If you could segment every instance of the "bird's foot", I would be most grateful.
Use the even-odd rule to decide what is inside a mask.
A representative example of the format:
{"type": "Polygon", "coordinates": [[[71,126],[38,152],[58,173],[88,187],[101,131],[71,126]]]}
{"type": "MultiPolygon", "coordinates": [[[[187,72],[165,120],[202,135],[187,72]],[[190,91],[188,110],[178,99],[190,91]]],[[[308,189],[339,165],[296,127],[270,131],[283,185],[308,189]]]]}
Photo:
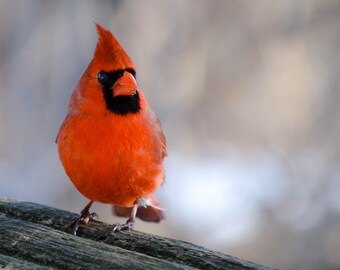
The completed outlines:
{"type": "Polygon", "coordinates": [[[112,233],[113,233],[123,230],[129,230],[129,231],[133,229],[135,221],[131,219],[128,219],[125,224],[118,224],[114,225],[113,230],[112,228],[112,233]]]}
{"type": "Polygon", "coordinates": [[[76,235],[78,230],[81,224],[82,225],[87,225],[89,222],[90,221],[98,218],[98,215],[95,213],[94,212],[92,213],[89,212],[89,208],[85,207],[81,212],[81,214],[79,218],[72,223],[69,227],[72,228],[74,236],[75,235],[76,235]]]}

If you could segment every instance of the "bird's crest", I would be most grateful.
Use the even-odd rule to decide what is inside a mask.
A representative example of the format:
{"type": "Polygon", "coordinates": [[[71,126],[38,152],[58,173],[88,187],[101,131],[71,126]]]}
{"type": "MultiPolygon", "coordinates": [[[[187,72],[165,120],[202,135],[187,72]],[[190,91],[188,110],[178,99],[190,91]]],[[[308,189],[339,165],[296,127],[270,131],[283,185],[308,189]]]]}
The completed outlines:
{"type": "Polygon", "coordinates": [[[111,32],[100,25],[96,23],[96,26],[98,34],[98,40],[93,59],[93,63],[99,68],[108,72],[113,71],[120,69],[125,69],[127,68],[134,69],[134,65],[132,61],[123,48],[111,32]]]}

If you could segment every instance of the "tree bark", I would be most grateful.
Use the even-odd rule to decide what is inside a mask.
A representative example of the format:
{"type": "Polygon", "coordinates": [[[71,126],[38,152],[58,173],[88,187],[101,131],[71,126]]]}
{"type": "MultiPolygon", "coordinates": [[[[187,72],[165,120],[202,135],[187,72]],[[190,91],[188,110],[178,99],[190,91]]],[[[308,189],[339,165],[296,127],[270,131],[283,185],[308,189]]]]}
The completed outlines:
{"type": "Polygon", "coordinates": [[[122,231],[111,235],[112,226],[98,221],[91,221],[90,225],[79,229],[77,236],[73,235],[68,227],[78,216],[77,214],[33,203],[0,198],[0,267],[7,266],[17,269],[152,269],[198,269],[269,270],[270,268],[246,261],[201,247],[190,243],[135,231],[122,231]]]}

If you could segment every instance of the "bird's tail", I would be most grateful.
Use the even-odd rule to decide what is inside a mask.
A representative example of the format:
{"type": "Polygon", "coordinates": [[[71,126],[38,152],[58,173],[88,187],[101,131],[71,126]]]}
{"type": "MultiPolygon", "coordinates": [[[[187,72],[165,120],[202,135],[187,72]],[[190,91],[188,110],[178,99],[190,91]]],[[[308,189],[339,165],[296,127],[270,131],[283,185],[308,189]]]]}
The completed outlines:
{"type": "MultiPolygon", "coordinates": [[[[154,195],[151,195],[147,198],[138,199],[137,201],[139,205],[136,216],[137,217],[144,221],[149,222],[159,222],[165,218],[164,215],[164,209],[160,207],[158,201],[154,195]]],[[[128,207],[116,206],[114,205],[112,210],[114,215],[121,217],[130,217],[131,213],[132,207],[128,207]]]]}

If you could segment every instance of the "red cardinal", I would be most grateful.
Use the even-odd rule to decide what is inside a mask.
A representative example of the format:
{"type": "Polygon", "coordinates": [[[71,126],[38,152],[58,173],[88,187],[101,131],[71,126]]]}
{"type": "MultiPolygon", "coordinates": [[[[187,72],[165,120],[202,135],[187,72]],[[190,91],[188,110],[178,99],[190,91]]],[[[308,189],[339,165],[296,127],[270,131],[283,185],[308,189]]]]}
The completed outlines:
{"type": "Polygon", "coordinates": [[[97,214],[88,212],[94,201],[114,205],[114,213],[120,216],[130,216],[125,224],[115,226],[112,231],[116,231],[133,228],[136,216],[146,221],[158,222],[163,219],[163,215],[152,193],[160,187],[164,179],[163,159],[167,155],[165,139],[158,119],[149,107],[143,93],[137,88],[135,66],[122,47],[110,31],[97,24],[96,25],[99,38],[92,61],[84,72],[70,99],[68,113],[61,127],[57,137],[58,148],[61,161],[67,174],[77,189],[91,201],[82,211],[81,216],[72,224],[75,235],[81,223],[86,223],[97,214]],[[141,211],[137,211],[139,206],[141,211]]]}

